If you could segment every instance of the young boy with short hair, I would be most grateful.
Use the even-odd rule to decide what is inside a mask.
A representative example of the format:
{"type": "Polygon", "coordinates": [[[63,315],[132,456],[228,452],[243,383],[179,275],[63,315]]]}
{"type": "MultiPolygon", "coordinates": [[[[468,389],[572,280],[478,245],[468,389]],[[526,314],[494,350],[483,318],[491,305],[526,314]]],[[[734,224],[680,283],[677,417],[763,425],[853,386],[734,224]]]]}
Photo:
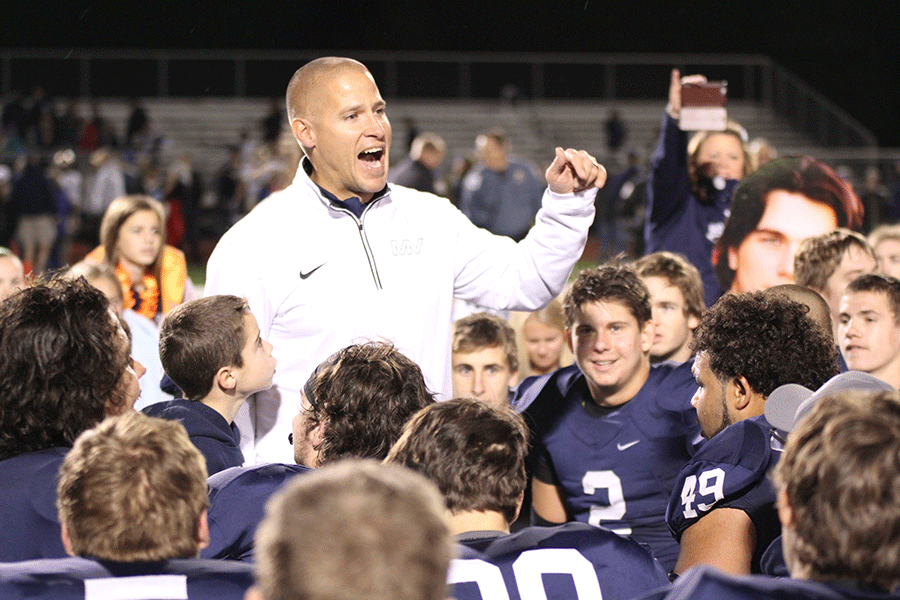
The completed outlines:
{"type": "Polygon", "coordinates": [[[154,404],[144,409],[145,414],[183,422],[192,441],[204,455],[210,475],[227,468],[242,465],[244,460],[240,447],[240,433],[234,422],[235,415],[248,396],[271,387],[277,361],[272,355],[272,345],[260,338],[260,329],[245,299],[229,295],[216,295],[187,302],[173,309],[164,319],[160,332],[160,357],[164,370],[183,393],[184,398],[154,404]]]}
{"type": "Polygon", "coordinates": [[[471,397],[508,406],[510,398],[510,388],[517,379],[518,369],[518,354],[514,330],[506,321],[495,315],[481,311],[458,320],[454,323],[452,336],[451,375],[454,397],[471,397]]]}

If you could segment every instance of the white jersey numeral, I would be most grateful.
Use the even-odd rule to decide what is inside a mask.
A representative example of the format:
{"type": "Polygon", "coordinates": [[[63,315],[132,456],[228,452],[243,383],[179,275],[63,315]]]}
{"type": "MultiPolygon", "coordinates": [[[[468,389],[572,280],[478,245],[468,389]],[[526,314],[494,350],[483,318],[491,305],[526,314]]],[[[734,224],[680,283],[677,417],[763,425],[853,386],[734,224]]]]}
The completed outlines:
{"type": "Polygon", "coordinates": [[[681,498],[684,508],[683,513],[685,518],[689,519],[696,518],[698,514],[697,510],[704,512],[709,510],[724,497],[724,487],[725,473],[720,467],[702,472],[699,477],[699,490],[697,476],[692,475],[686,478],[681,494],[681,498]],[[698,494],[702,496],[712,496],[712,503],[696,503],[696,511],[692,506],[698,494]]]}
{"type": "MultiPolygon", "coordinates": [[[[548,596],[543,584],[542,574],[567,574],[572,577],[578,600],[602,600],[602,595],[594,566],[576,549],[544,548],[525,551],[511,564],[518,592],[521,600],[547,600],[548,596]]],[[[448,575],[448,584],[475,582],[483,600],[509,600],[509,594],[505,586],[500,568],[481,559],[455,559],[451,563],[448,575]]]]}
{"type": "MultiPolygon", "coordinates": [[[[626,504],[621,479],[612,471],[587,471],[582,480],[584,494],[592,495],[599,489],[607,489],[609,504],[605,506],[594,505],[590,507],[589,524],[596,526],[602,526],[604,521],[621,520],[626,513],[626,504]]],[[[632,532],[630,528],[620,528],[611,530],[621,535],[630,535],[632,532]]]]}

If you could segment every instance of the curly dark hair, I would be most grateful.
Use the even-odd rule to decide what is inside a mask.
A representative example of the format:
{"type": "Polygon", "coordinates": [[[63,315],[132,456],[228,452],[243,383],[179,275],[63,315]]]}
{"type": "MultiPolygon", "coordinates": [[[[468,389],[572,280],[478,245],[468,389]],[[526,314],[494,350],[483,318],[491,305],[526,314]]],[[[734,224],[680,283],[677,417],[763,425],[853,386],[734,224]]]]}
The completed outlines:
{"type": "Polygon", "coordinates": [[[651,307],[649,291],[633,267],[616,262],[582,270],[566,292],[564,296],[563,304],[567,327],[571,327],[575,321],[578,311],[582,305],[592,302],[618,302],[626,306],[641,326],[651,319],[651,307]]]}
{"type": "Polygon", "coordinates": [[[126,342],[103,294],[80,277],[74,280],[57,277],[34,285],[15,294],[0,304],[0,459],[54,447],[70,447],[79,434],[100,422],[105,416],[107,403],[120,404],[125,400],[119,397],[119,384],[130,360],[126,342]]]}
{"type": "Polygon", "coordinates": [[[807,316],[809,308],[784,296],[754,292],[724,295],[701,319],[692,339],[691,348],[695,353],[707,352],[710,368],[721,382],[743,376],[755,392],[768,396],[775,388],[787,383],[798,383],[810,389],[817,389],[838,372],[837,351],[833,341],[823,328],[807,316]]]}
{"type": "Polygon", "coordinates": [[[310,399],[313,406],[306,418],[307,431],[311,431],[321,422],[325,421],[324,438],[318,449],[318,463],[322,464],[346,457],[383,459],[400,436],[404,425],[416,411],[434,402],[434,397],[427,387],[420,367],[386,342],[370,342],[348,346],[325,360],[316,370],[312,387],[314,398],[310,399]]]}

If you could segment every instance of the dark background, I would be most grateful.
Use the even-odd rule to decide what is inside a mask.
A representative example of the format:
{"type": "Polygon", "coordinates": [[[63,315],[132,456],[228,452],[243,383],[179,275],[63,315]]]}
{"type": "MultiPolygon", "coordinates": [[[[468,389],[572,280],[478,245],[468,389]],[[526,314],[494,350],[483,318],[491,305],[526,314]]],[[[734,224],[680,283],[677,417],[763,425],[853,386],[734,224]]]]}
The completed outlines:
{"type": "MultiPolygon", "coordinates": [[[[900,147],[900,2],[791,2],[787,1],[651,2],[647,0],[514,2],[496,0],[462,2],[296,1],[291,3],[186,1],[178,3],[103,2],[94,0],[74,0],[64,3],[7,2],[0,12],[0,45],[4,48],[49,48],[288,49],[329,51],[505,51],[615,53],[619,52],[764,54],[789,69],[874,131],[882,146],[900,147]]],[[[666,80],[659,81],[659,98],[666,98],[666,80]]]]}

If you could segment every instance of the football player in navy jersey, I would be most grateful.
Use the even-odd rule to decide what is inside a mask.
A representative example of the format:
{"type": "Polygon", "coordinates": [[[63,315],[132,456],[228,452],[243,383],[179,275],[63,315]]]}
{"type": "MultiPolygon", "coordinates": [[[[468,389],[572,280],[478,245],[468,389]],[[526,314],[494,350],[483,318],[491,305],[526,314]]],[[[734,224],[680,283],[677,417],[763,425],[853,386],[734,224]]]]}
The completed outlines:
{"type": "Polygon", "coordinates": [[[616,263],[582,271],[564,296],[567,336],[576,358],[576,364],[541,377],[527,379],[519,386],[513,407],[522,412],[533,434],[534,446],[531,458],[533,511],[536,524],[558,524],[571,520],[601,525],[649,546],[654,555],[668,571],[674,566],[679,548],[665,524],[665,509],[677,473],[692,454],[699,439],[699,424],[690,400],[696,388],[690,371],[691,361],[679,366],[668,365],[650,366],[649,355],[654,333],[648,289],[632,268],[616,263]]]}
{"type": "Polygon", "coordinates": [[[837,373],[836,350],[829,331],[808,316],[809,308],[778,293],[767,291],[724,296],[702,317],[691,346],[696,353],[693,369],[698,387],[692,401],[696,408],[703,436],[710,441],[682,468],[668,504],[667,521],[681,545],[675,574],[703,562],[734,573],[759,572],[760,555],[780,532],[774,506],[774,495],[766,473],[778,462],[780,443],[774,449],[770,439],[771,427],[763,415],[766,399],[775,388],[785,383],[797,383],[815,389],[837,373]]]}
{"type": "Polygon", "coordinates": [[[226,469],[209,478],[211,544],[202,553],[203,558],[221,558],[251,561],[253,556],[253,534],[263,515],[263,506],[268,498],[294,476],[339,459],[348,457],[382,459],[399,436],[405,421],[419,409],[434,402],[419,366],[387,342],[369,342],[348,346],[329,357],[319,365],[304,385],[290,440],[293,445],[296,464],[274,463],[226,469]]]}
{"type": "Polygon", "coordinates": [[[478,558],[460,558],[452,563],[449,580],[454,585],[453,596],[458,600],[475,600],[498,597],[497,590],[504,590],[511,600],[533,597],[536,586],[549,598],[563,597],[602,598],[606,600],[627,600],[669,582],[666,573],[643,547],[608,530],[581,523],[569,523],[550,528],[532,526],[510,535],[510,526],[519,511],[526,483],[525,462],[528,446],[528,431],[523,418],[508,408],[469,398],[459,398],[432,405],[421,410],[408,422],[400,439],[391,450],[386,461],[399,463],[423,474],[437,485],[444,496],[450,513],[451,529],[461,544],[480,553],[478,558]]]}
{"type": "Polygon", "coordinates": [[[200,549],[210,540],[207,524],[206,461],[179,422],[149,417],[131,410],[107,419],[78,437],[59,470],[58,503],[63,545],[72,558],[34,560],[5,564],[0,570],[0,596],[4,598],[28,598],[38,600],[80,600],[132,598],[218,600],[241,600],[253,581],[252,568],[241,563],[197,559],[200,549]]]}
{"type": "Polygon", "coordinates": [[[65,456],[78,436],[107,417],[131,411],[140,393],[139,379],[145,368],[130,356],[130,342],[119,320],[111,310],[105,295],[82,279],[72,280],[57,278],[35,284],[8,297],[0,305],[0,483],[0,562],[65,557],[55,502],[57,474],[65,456]]]}
{"type": "Polygon", "coordinates": [[[448,566],[453,550],[446,514],[438,490],[425,477],[397,465],[382,464],[369,460],[345,459],[330,464],[290,483],[267,504],[265,518],[257,533],[258,558],[256,562],[257,584],[248,591],[245,600],[448,600],[446,580],[448,566]]]}
{"type": "Polygon", "coordinates": [[[728,575],[708,566],[693,569],[677,582],[669,592],[660,592],[646,598],[691,598],[696,600],[781,599],[878,600],[899,597],[900,572],[900,395],[895,391],[847,390],[828,395],[816,394],[798,407],[780,462],[775,470],[779,517],[784,531],[782,543],[792,579],[728,575]]]}

